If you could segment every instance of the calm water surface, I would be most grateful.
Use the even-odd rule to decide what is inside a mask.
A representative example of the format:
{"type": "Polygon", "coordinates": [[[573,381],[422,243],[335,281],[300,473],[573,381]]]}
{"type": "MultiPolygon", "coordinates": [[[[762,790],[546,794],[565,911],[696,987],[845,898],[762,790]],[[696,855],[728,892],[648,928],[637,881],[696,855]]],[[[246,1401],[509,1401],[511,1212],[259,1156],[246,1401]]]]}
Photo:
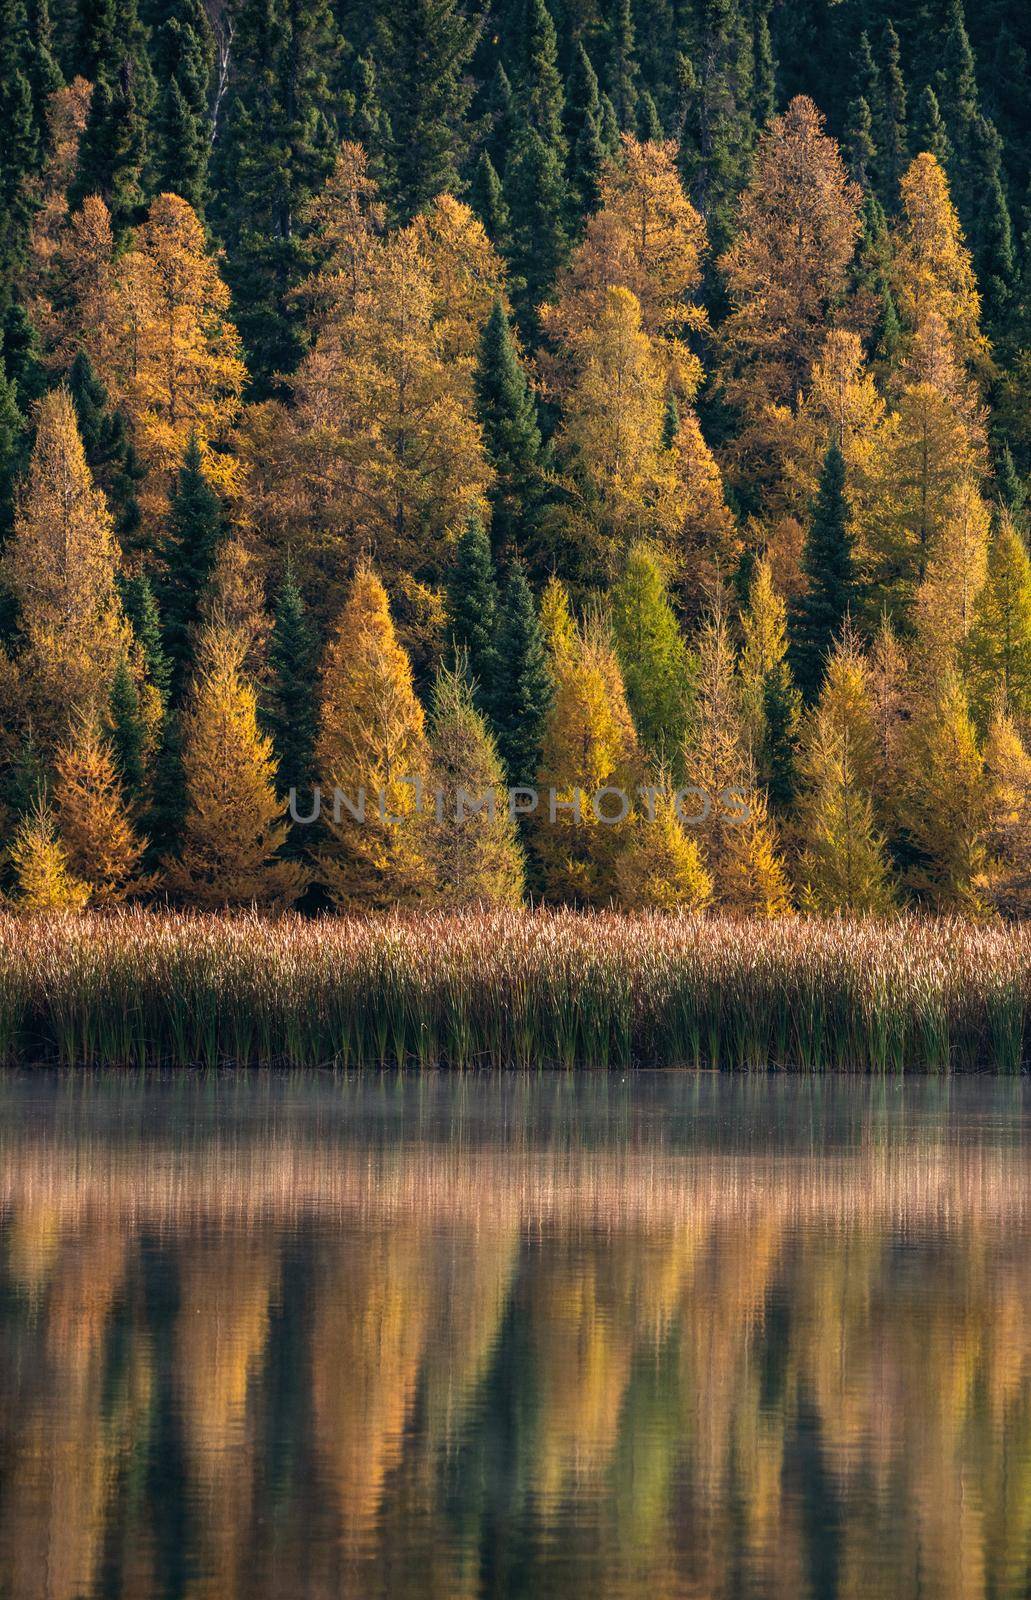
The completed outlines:
{"type": "Polygon", "coordinates": [[[823,1080],[697,1077],[61,1077],[0,1076],[0,1595],[5,1600],[315,1597],[648,1597],[839,1597],[843,1600],[998,1600],[1031,1594],[1031,1088],[1019,1082],[823,1080]]]}

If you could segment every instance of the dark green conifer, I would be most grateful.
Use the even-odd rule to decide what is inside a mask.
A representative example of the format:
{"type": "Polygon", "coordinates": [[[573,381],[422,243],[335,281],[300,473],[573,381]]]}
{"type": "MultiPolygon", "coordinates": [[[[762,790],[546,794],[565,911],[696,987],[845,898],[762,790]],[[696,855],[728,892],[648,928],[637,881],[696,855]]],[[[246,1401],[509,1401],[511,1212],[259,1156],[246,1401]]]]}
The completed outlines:
{"type": "Polygon", "coordinates": [[[316,697],[317,654],[315,633],[308,619],[302,594],[292,572],[288,567],[277,595],[269,654],[271,673],[269,700],[265,720],[273,742],[278,765],[277,791],[285,798],[292,786],[300,794],[312,784],[315,773],[315,752],[317,736],[316,697]]]}
{"type": "Polygon", "coordinates": [[[602,130],[602,110],[597,77],[583,43],[578,42],[567,86],[565,109],[565,130],[569,153],[570,206],[575,215],[573,221],[575,227],[597,210],[600,203],[600,181],[605,158],[602,130]]]}
{"type": "Polygon", "coordinates": [[[183,697],[192,661],[194,635],[205,593],[224,532],[222,505],[203,471],[202,458],[197,439],[191,437],[170,502],[165,541],[162,550],[164,572],[160,592],[160,603],[164,632],[164,647],[170,663],[170,701],[177,706],[183,697]]]}
{"type": "Polygon", "coordinates": [[[496,475],[490,493],[492,511],[491,534],[494,552],[500,557],[533,544],[535,528],[544,499],[544,453],[533,391],[518,356],[502,301],[496,300],[482,336],[476,374],[477,415],[482,429],[487,458],[496,475]]]}
{"type": "Polygon", "coordinates": [[[942,117],[938,99],[932,86],[926,85],[918,100],[913,122],[912,143],[912,155],[926,152],[934,156],[945,171],[949,172],[953,159],[953,153],[945,123],[942,117]]]}
{"type": "Polygon", "coordinates": [[[3,361],[0,357],[0,549],[9,537],[13,525],[14,493],[17,480],[27,463],[27,433],[25,421],[18,406],[15,384],[8,378],[3,361]]]}
{"type": "Polygon", "coordinates": [[[116,770],[129,800],[135,802],[142,796],[145,782],[145,765],[146,729],[142,713],[140,696],[127,660],[123,657],[117,666],[110,691],[108,720],[116,770]]]}
{"type": "Polygon", "coordinates": [[[853,541],[845,492],[845,462],[837,443],[831,445],[825,460],[801,559],[806,586],[791,608],[789,625],[790,655],[796,683],[807,705],[813,703],[819,695],[829,654],[851,607],[854,596],[853,541]]]}
{"type": "Polygon", "coordinates": [[[635,53],[635,33],[631,0],[610,0],[606,31],[605,86],[614,110],[620,132],[634,133],[637,129],[640,75],[635,53]]]}
{"type": "Polygon", "coordinates": [[[536,782],[545,723],[554,692],[544,639],[534,602],[522,565],[516,561],[510,570],[500,598],[495,655],[496,669],[489,691],[489,712],[498,747],[510,785],[529,786],[536,782]]]}
{"type": "Polygon", "coordinates": [[[496,637],[498,601],[496,580],[489,541],[479,519],[472,518],[458,541],[454,561],[448,576],[446,596],[447,633],[451,665],[464,663],[473,684],[476,702],[482,710],[495,672],[493,657],[497,642],[496,637]]]}
{"type": "Polygon", "coordinates": [[[881,162],[882,200],[892,211],[898,206],[899,184],[908,163],[907,94],[901,63],[901,51],[897,32],[889,20],[885,25],[883,54],[884,66],[882,77],[883,93],[880,124],[877,130],[877,146],[881,162]]]}
{"type": "Polygon", "coordinates": [[[381,69],[381,92],[392,135],[390,163],[394,184],[392,211],[398,220],[405,221],[441,191],[457,189],[470,135],[467,119],[473,88],[467,69],[478,39],[481,23],[456,0],[383,0],[379,9],[377,54],[381,69]]]}
{"type": "Polygon", "coordinates": [[[536,339],[538,308],[547,296],[570,251],[566,220],[566,195],[564,171],[556,148],[547,144],[535,130],[523,124],[517,132],[506,169],[504,194],[511,221],[511,250],[509,260],[514,280],[513,294],[522,331],[531,343],[536,339]]]}
{"type": "Polygon", "coordinates": [[[171,687],[171,666],[164,648],[161,619],[156,599],[150,582],[145,574],[138,573],[119,580],[119,592],[123,607],[143,656],[147,677],[160,696],[163,703],[167,703],[171,687]]]}
{"type": "Polygon", "coordinates": [[[474,174],[470,195],[470,202],[490,238],[502,256],[507,256],[511,247],[510,218],[501,182],[488,152],[484,149],[480,154],[474,174]]]}

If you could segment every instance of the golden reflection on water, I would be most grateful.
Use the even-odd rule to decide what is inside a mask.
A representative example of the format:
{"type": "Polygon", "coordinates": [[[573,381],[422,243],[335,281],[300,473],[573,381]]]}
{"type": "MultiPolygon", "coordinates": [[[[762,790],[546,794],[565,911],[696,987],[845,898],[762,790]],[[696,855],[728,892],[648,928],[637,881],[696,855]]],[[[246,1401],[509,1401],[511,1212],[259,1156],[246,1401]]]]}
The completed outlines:
{"type": "Polygon", "coordinates": [[[134,1132],[87,1109],[4,1103],[0,1146],[0,1593],[7,1600],[72,1600],[93,1595],[218,1597],[473,1596],[840,1596],[843,1600],[990,1599],[1027,1594],[1031,1573],[1031,1200],[1022,1100],[1002,1090],[1001,1111],[972,1131],[952,1106],[913,1125],[899,1113],[871,1125],[863,1086],[843,1085],[847,1137],[762,1136],[762,1097],[728,1112],[739,1139],[671,1137],[661,1118],[600,1120],[589,1138],[541,1137],[532,1117],[492,1138],[488,1083],[476,1137],[442,1117],[412,1125],[310,1115],[215,1118],[183,1128],[173,1110],[134,1132]]]}

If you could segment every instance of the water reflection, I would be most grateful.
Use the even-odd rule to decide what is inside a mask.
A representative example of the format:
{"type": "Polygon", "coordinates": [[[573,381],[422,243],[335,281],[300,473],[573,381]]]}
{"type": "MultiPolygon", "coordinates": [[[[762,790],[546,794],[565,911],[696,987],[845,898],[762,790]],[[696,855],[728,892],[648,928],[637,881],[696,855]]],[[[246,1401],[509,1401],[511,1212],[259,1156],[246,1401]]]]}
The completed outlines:
{"type": "Polygon", "coordinates": [[[11,1600],[125,1597],[470,1596],[838,1596],[858,1600],[1025,1596],[1031,1583],[1031,1192],[1024,1085],[975,1081],[884,1085],[865,1082],[653,1077],[630,1079],[47,1078],[0,1079],[0,1594],[11,1600]]]}

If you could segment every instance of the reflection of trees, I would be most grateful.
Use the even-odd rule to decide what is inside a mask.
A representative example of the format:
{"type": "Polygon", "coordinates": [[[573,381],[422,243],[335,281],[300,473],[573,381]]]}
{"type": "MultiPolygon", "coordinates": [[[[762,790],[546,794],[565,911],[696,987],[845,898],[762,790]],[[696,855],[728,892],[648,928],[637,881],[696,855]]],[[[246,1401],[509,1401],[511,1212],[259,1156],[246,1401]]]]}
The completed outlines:
{"type": "Polygon", "coordinates": [[[843,1600],[982,1600],[1026,1593],[1031,1577],[1031,1267],[1027,1170],[1016,1153],[866,1152],[828,1161],[721,1157],[678,1165],[589,1153],[476,1161],[428,1147],[393,1165],[342,1153],[293,1164],[294,1182],[279,1181],[266,1161],[263,1199],[256,1205],[240,1163],[209,1151],[188,1182],[171,1181],[166,1163],[104,1162],[96,1147],[78,1172],[67,1151],[15,1150],[7,1165],[0,1340],[0,1553],[4,1595],[74,1600],[102,1588],[126,1596],[153,1593],[174,1542],[150,1537],[170,1493],[181,1506],[182,1591],[192,1596],[478,1595],[487,1552],[496,1592],[597,1595],[804,1596],[832,1585],[843,1600]],[[161,1486],[143,1468],[156,1440],[179,1477],[161,1486]]]}

